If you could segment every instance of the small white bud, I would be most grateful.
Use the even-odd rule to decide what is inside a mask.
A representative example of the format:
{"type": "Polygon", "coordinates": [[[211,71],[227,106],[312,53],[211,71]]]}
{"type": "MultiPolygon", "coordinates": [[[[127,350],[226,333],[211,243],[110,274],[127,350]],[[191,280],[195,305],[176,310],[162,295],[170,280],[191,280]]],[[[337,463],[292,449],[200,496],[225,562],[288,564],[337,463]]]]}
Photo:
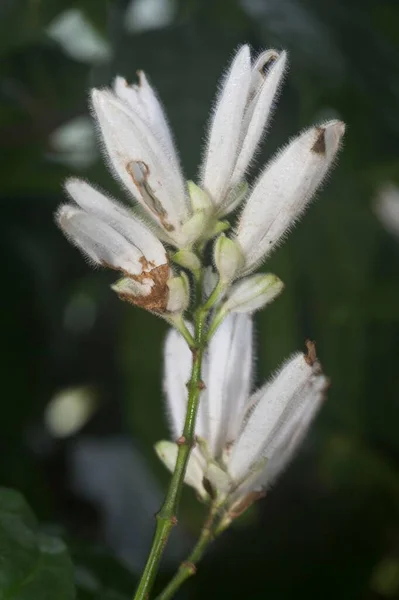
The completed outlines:
{"type": "Polygon", "coordinates": [[[201,263],[198,257],[195,253],[191,251],[186,249],[182,249],[177,252],[173,255],[173,261],[177,264],[193,272],[198,272],[201,268],[201,263]]]}
{"type": "Polygon", "coordinates": [[[214,251],[214,259],[216,267],[220,276],[220,281],[227,283],[233,280],[237,272],[242,266],[244,263],[244,258],[238,244],[223,234],[221,234],[215,242],[214,251]]]}
{"type": "Polygon", "coordinates": [[[236,284],[232,289],[222,309],[224,313],[232,312],[241,313],[251,313],[261,308],[270,303],[282,292],[284,285],[282,281],[276,276],[272,274],[259,274],[244,279],[236,284]]]}
{"type": "Polygon", "coordinates": [[[167,281],[167,286],[169,290],[169,295],[167,305],[167,311],[172,313],[183,312],[187,309],[190,298],[190,287],[187,275],[183,272],[177,277],[173,277],[167,281]]]}

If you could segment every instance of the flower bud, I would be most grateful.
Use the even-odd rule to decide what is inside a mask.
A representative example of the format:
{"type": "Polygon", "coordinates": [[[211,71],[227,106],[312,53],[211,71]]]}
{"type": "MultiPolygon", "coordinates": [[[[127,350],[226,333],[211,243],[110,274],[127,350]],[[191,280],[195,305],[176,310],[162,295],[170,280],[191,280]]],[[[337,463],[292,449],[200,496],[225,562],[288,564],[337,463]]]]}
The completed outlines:
{"type": "Polygon", "coordinates": [[[201,268],[201,263],[199,259],[196,254],[191,251],[186,249],[182,249],[177,252],[173,255],[173,261],[177,264],[193,272],[198,272],[201,268]]]}
{"type": "Polygon", "coordinates": [[[222,282],[228,283],[233,280],[237,272],[242,266],[244,262],[244,258],[238,244],[223,234],[221,234],[215,242],[214,251],[214,261],[222,282]]]}
{"type": "Polygon", "coordinates": [[[232,312],[243,313],[251,313],[261,308],[270,303],[282,292],[284,285],[282,281],[276,276],[272,274],[259,274],[244,279],[235,285],[232,289],[222,309],[224,313],[232,312]]]}
{"type": "Polygon", "coordinates": [[[213,208],[212,202],[208,194],[204,191],[191,180],[187,182],[188,191],[190,196],[191,202],[194,212],[201,211],[211,212],[213,208]]]}
{"type": "Polygon", "coordinates": [[[184,246],[190,246],[194,242],[201,237],[207,225],[208,221],[208,217],[205,210],[202,210],[195,212],[193,216],[188,220],[184,224],[181,228],[182,234],[183,234],[184,246]]]}
{"type": "Polygon", "coordinates": [[[190,298],[190,287],[187,275],[183,271],[179,276],[170,278],[167,283],[167,286],[169,290],[169,295],[167,305],[167,311],[171,313],[182,313],[187,309],[190,298]]]}

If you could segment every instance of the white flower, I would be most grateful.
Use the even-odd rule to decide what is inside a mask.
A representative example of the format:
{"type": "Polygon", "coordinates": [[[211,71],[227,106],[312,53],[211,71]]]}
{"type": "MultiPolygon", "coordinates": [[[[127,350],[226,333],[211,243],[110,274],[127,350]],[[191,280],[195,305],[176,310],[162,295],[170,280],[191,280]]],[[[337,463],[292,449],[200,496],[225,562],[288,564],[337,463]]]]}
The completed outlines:
{"type": "Polygon", "coordinates": [[[274,158],[259,177],[240,216],[235,238],[245,255],[245,264],[240,273],[241,276],[254,270],[271,252],[304,211],[335,159],[345,128],[341,121],[331,121],[307,130],[297,137],[274,158]]]}
{"type": "Polygon", "coordinates": [[[207,220],[203,211],[195,211],[191,205],[187,187],[184,181],[170,130],[162,107],[154,91],[147,81],[144,72],[139,72],[139,85],[129,86],[124,78],[116,77],[113,90],[92,90],[93,109],[101,131],[110,165],[114,172],[134,198],[140,203],[157,226],[162,239],[178,247],[187,247],[200,236],[207,220]]]}
{"type": "Polygon", "coordinates": [[[387,230],[396,235],[399,236],[399,187],[392,183],[386,183],[378,192],[376,205],[375,207],[376,213],[381,222],[387,230]]]}
{"type": "Polygon", "coordinates": [[[226,74],[217,100],[208,138],[208,142],[202,167],[201,185],[209,195],[220,216],[230,212],[241,198],[235,187],[241,184],[259,143],[271,112],[272,105],[283,76],[286,60],[285,52],[279,53],[274,50],[268,50],[260,54],[252,65],[249,47],[244,44],[236,54],[230,68],[226,74]]]}
{"type": "MultiPolygon", "coordinates": [[[[198,441],[192,452],[187,471],[186,482],[195,488],[201,497],[207,499],[209,491],[227,506],[227,513],[231,516],[269,486],[284,468],[299,446],[321,402],[326,385],[326,380],[316,359],[313,346],[309,344],[309,355],[298,353],[289,359],[271,381],[250,396],[252,357],[252,319],[247,315],[229,315],[213,337],[205,360],[203,379],[206,387],[201,397],[196,429],[198,441]]],[[[190,370],[191,354],[185,342],[176,331],[169,331],[165,347],[165,390],[173,439],[178,439],[182,432],[187,400],[187,383],[190,370]]],[[[157,452],[168,468],[172,470],[175,464],[177,453],[177,443],[163,441],[156,445],[157,452]]]]}
{"type": "Polygon", "coordinates": [[[73,244],[80,248],[87,257],[95,264],[110,267],[121,272],[126,276],[113,287],[121,297],[155,312],[163,313],[176,307],[175,297],[171,298],[169,284],[173,275],[168,263],[165,248],[153,233],[127,210],[115,201],[110,199],[84,181],[76,179],[68,179],[65,187],[67,192],[76,204],[62,205],[57,212],[56,217],[58,224],[73,244]]]}

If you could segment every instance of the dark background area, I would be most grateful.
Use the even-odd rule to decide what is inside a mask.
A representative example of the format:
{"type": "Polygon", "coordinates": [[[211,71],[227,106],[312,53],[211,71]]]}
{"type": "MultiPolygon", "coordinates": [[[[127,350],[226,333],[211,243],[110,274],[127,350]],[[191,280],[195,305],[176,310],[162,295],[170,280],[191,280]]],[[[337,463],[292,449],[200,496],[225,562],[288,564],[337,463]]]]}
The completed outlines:
{"type": "MultiPolygon", "coordinates": [[[[131,596],[150,543],[154,519],[169,477],[152,450],[155,442],[168,436],[162,394],[162,344],[167,325],[145,312],[120,302],[110,289],[113,273],[91,270],[55,226],[52,214],[63,199],[62,182],[71,173],[87,178],[123,198],[99,154],[87,104],[89,87],[108,84],[117,72],[133,82],[137,68],[146,70],[165,104],[188,178],[195,178],[208,117],[218,79],[239,43],[248,42],[255,51],[268,47],[289,50],[291,68],[257,167],[301,128],[334,115],[348,123],[345,145],[333,174],[299,226],[265,266],[286,282],[285,293],[270,307],[256,315],[258,354],[256,384],[264,380],[290,353],[302,348],[306,337],[316,340],[319,356],[332,383],[328,400],[295,461],[271,492],[214,544],[194,579],[181,590],[180,598],[309,598],[378,600],[399,597],[399,240],[386,232],[374,214],[375,194],[386,181],[399,181],[399,4],[389,0],[163,0],[126,1],[0,0],[0,146],[1,346],[0,485],[21,490],[45,530],[57,532],[69,542],[80,599],[119,599],[131,596]],[[75,406],[81,412],[80,425],[66,427],[75,406]]],[[[194,541],[205,512],[190,490],[185,491],[177,530],[165,559],[159,586],[166,581],[194,541]]]]}

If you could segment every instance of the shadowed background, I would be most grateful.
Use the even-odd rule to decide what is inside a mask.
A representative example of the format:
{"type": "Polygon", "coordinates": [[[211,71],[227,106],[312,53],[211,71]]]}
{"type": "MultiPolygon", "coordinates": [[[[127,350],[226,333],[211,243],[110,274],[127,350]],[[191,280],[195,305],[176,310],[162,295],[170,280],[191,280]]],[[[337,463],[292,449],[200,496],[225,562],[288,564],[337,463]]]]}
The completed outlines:
{"type": "MultiPolygon", "coordinates": [[[[305,338],[316,339],[319,357],[332,383],[327,402],[294,462],[270,493],[216,542],[193,579],[180,591],[180,598],[291,598],[372,599],[399,598],[399,240],[385,231],[374,214],[376,192],[387,181],[399,181],[399,5],[387,0],[213,0],[136,0],[130,1],[0,0],[0,173],[2,281],[1,308],[1,354],[0,485],[21,490],[45,530],[57,531],[70,545],[79,599],[119,599],[130,597],[151,541],[155,514],[169,477],[154,455],[153,443],[168,435],[162,396],[162,345],[167,325],[143,311],[120,302],[109,287],[116,274],[91,269],[55,226],[52,214],[63,199],[62,182],[72,173],[97,183],[122,199],[127,197],[111,177],[101,157],[87,103],[89,88],[108,84],[117,73],[134,82],[138,68],[146,71],[165,104],[187,178],[195,178],[218,77],[239,44],[247,41],[255,51],[268,47],[289,50],[290,67],[275,116],[258,160],[258,170],[275,150],[301,129],[326,118],[340,118],[348,124],[345,145],[336,169],[303,220],[265,267],[286,282],[285,292],[273,305],[256,315],[258,352],[256,384],[261,383],[289,354],[303,347],[305,338]]],[[[166,581],[195,538],[205,513],[190,490],[185,490],[178,528],[167,552],[159,585],[166,581]]]]}

